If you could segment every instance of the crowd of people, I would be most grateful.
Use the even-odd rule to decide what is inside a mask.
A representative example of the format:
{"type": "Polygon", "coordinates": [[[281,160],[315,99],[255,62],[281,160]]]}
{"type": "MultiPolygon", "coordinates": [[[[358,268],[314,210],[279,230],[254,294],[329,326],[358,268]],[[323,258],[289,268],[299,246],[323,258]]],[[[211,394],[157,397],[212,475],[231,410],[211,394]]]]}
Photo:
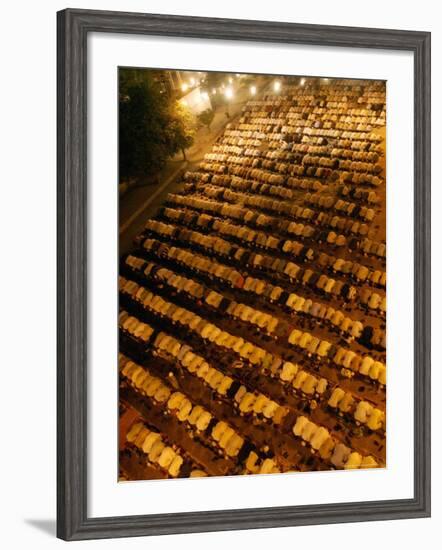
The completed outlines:
{"type": "Polygon", "coordinates": [[[385,82],[318,79],[284,80],[278,92],[266,90],[245,105],[239,117],[228,124],[199,165],[187,171],[153,218],[148,219],[131,252],[121,258],[119,281],[120,309],[120,415],[133,414],[120,439],[120,479],[172,478],[385,467],[386,461],[386,324],[385,123],[385,82]]]}

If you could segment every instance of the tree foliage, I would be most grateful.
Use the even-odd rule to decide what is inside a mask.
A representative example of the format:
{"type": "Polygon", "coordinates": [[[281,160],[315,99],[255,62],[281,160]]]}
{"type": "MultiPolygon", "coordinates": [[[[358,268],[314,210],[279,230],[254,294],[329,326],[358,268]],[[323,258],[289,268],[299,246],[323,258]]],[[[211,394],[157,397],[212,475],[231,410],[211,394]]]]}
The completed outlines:
{"type": "Polygon", "coordinates": [[[227,82],[228,75],[224,73],[208,72],[204,78],[202,86],[203,90],[212,95],[211,100],[212,105],[215,109],[224,103],[224,97],[220,89],[221,86],[227,82]],[[217,94],[213,95],[213,90],[215,90],[217,94]]]}
{"type": "Polygon", "coordinates": [[[132,177],[148,176],[156,173],[163,167],[166,160],[174,155],[179,151],[183,151],[193,143],[194,132],[191,114],[173,98],[169,96],[159,84],[160,73],[156,71],[131,69],[120,69],[119,80],[119,160],[120,180],[132,177]]]}
{"type": "Polygon", "coordinates": [[[171,113],[174,121],[173,126],[173,130],[176,141],[177,148],[182,151],[184,158],[185,156],[185,150],[193,145],[196,131],[196,121],[194,116],[185,105],[177,101],[175,101],[172,105],[171,113]]]}
{"type": "Polygon", "coordinates": [[[210,130],[210,127],[215,115],[214,111],[211,109],[207,109],[203,111],[198,115],[198,119],[201,124],[205,126],[210,130]]]}

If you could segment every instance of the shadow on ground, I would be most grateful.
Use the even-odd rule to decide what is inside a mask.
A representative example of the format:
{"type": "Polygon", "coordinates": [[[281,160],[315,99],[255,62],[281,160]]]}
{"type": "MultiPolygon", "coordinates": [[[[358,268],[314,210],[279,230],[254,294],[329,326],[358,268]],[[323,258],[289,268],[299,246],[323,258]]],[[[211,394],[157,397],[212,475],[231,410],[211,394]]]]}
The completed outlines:
{"type": "Polygon", "coordinates": [[[56,519],[24,519],[25,523],[47,534],[54,536],[56,535],[56,519]]]}

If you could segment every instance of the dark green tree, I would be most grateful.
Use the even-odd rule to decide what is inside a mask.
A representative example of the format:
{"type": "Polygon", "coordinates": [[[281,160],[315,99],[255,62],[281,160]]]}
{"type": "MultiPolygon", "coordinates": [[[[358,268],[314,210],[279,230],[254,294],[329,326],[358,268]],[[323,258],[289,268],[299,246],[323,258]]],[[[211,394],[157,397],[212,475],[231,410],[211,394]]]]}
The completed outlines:
{"type": "Polygon", "coordinates": [[[221,88],[222,84],[226,85],[227,81],[229,75],[224,73],[208,72],[203,80],[202,89],[211,95],[211,102],[214,109],[216,109],[223,104],[223,96],[221,88]],[[212,94],[215,89],[216,94],[212,94]]]}
{"type": "Polygon", "coordinates": [[[166,94],[161,84],[161,72],[157,71],[133,69],[120,69],[119,78],[119,165],[120,181],[129,178],[138,178],[155,174],[163,167],[166,160],[181,150],[183,151],[193,143],[193,136],[189,124],[188,118],[175,100],[166,94]]]}
{"type": "Polygon", "coordinates": [[[196,121],[194,116],[188,108],[182,102],[175,101],[172,105],[171,111],[174,122],[171,126],[170,130],[172,133],[176,143],[177,150],[181,150],[184,159],[186,159],[186,150],[193,145],[196,131],[196,121]]]}
{"type": "Polygon", "coordinates": [[[202,125],[206,126],[209,131],[214,118],[214,111],[211,109],[207,109],[203,111],[197,116],[198,120],[202,125]]]}

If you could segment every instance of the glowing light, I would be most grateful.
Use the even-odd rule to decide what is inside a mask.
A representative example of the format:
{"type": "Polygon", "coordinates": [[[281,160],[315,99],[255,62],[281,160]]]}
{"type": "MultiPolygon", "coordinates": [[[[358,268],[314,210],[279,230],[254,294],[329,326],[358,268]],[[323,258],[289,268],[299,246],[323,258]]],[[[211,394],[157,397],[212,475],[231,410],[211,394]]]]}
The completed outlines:
{"type": "Polygon", "coordinates": [[[306,78],[302,78],[300,82],[301,86],[304,86],[306,80],[304,79],[306,78]]]}
{"type": "Polygon", "coordinates": [[[212,94],[215,95],[216,95],[217,91],[216,88],[213,88],[212,90],[212,94]]]}
{"type": "Polygon", "coordinates": [[[229,77],[228,80],[231,85],[233,82],[233,78],[231,77],[229,77]]]}
{"type": "Polygon", "coordinates": [[[190,80],[190,84],[192,87],[195,86],[196,80],[195,82],[195,78],[192,77],[190,80]]]}
{"type": "Polygon", "coordinates": [[[182,92],[186,92],[188,89],[188,85],[185,83],[183,83],[181,87],[182,92]]]}
{"type": "Polygon", "coordinates": [[[231,87],[227,87],[229,88],[226,88],[225,92],[224,92],[227,99],[231,99],[233,96],[233,91],[231,87]]]}
{"type": "Polygon", "coordinates": [[[250,91],[251,95],[255,95],[257,90],[256,86],[252,85],[250,88],[250,91]]]}
{"type": "Polygon", "coordinates": [[[184,100],[181,100],[182,105],[187,106],[188,105],[187,101],[183,99],[184,100]]]}
{"type": "Polygon", "coordinates": [[[209,98],[209,94],[206,92],[202,92],[202,94],[201,94],[203,98],[207,100],[209,98]]]}
{"type": "Polygon", "coordinates": [[[275,81],[273,85],[273,88],[275,92],[279,92],[281,88],[281,82],[279,81],[275,81]]]}

